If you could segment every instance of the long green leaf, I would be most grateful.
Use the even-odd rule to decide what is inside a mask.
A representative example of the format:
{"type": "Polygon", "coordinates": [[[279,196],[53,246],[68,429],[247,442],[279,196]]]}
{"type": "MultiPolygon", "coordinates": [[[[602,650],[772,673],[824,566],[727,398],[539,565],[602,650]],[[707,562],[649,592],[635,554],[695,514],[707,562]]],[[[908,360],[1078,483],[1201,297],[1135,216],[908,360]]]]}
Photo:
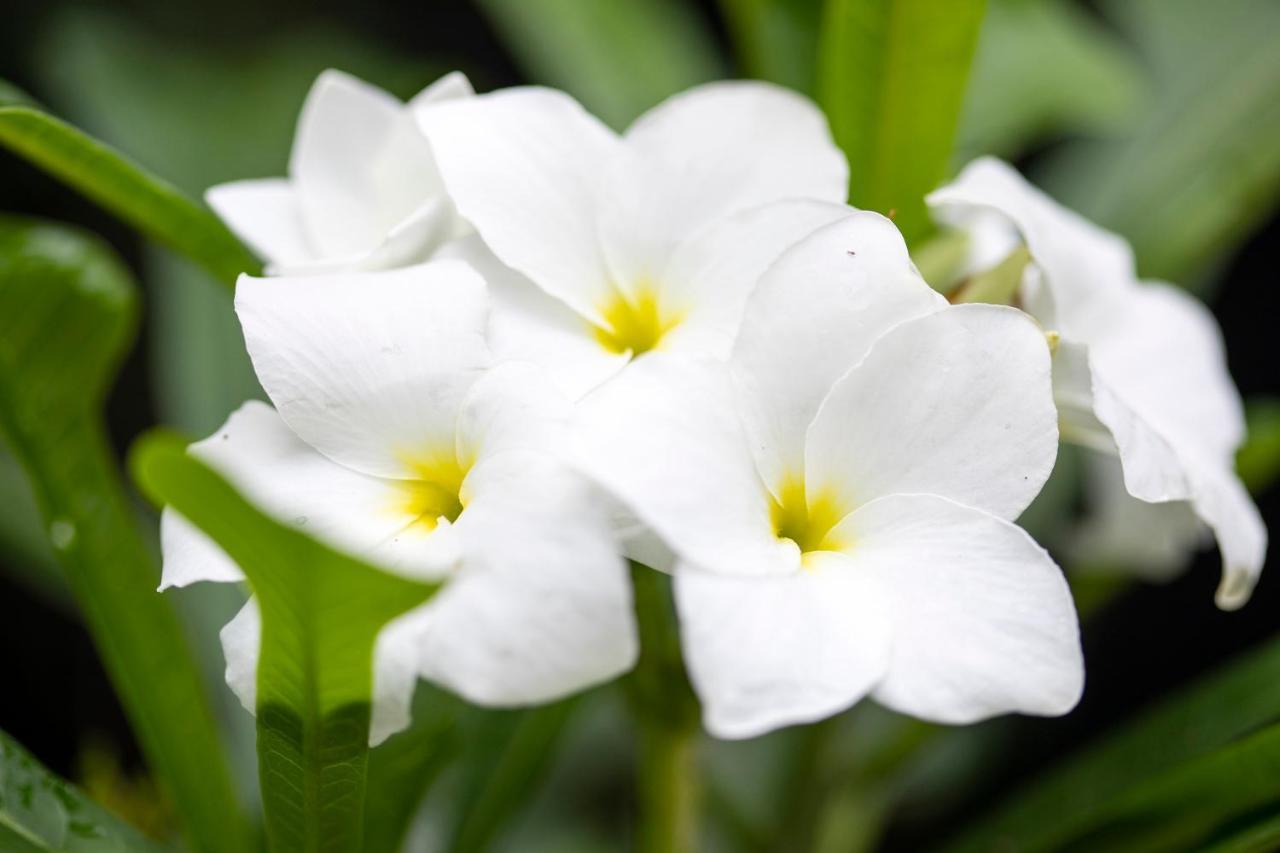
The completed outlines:
{"type": "Polygon", "coordinates": [[[620,128],[664,98],[690,86],[724,76],[718,48],[695,9],[676,0],[642,0],[638,2],[614,2],[610,0],[479,0],[479,4],[518,60],[535,80],[565,89],[610,125],[620,128]]]}
{"type": "Polygon", "coordinates": [[[155,433],[141,440],[132,455],[135,477],[153,499],[170,505],[209,536],[241,567],[257,597],[262,617],[262,639],[257,678],[257,714],[259,767],[269,843],[275,851],[359,851],[363,842],[363,814],[371,706],[373,649],[378,633],[387,622],[427,601],[439,587],[393,576],[334,550],[265,515],[242,498],[220,475],[187,453],[180,439],[155,433]]]}
{"type": "MultiPolygon", "coordinates": [[[[1126,818],[1145,819],[1150,806],[1140,785],[1154,781],[1150,802],[1158,802],[1160,795],[1172,797],[1199,779],[1197,767],[1220,767],[1215,762],[1235,759],[1212,757],[1217,751],[1280,719],[1280,641],[1274,641],[1167,701],[1025,789],[996,814],[978,823],[948,849],[954,851],[1016,850],[1026,851],[1056,850],[1090,836],[1092,832],[1122,824],[1126,818]]],[[[1244,771],[1239,768],[1217,778],[1222,786],[1242,785],[1253,781],[1231,776],[1244,771]]],[[[1280,780],[1280,752],[1267,752],[1271,766],[1269,782],[1280,780]]],[[[1184,813],[1193,808],[1197,798],[1191,797],[1178,806],[1184,813]]]]}
{"type": "Polygon", "coordinates": [[[131,827],[93,802],[82,792],[49,772],[7,734],[0,732],[0,849],[12,853],[37,853],[41,851],[64,853],[156,853],[162,848],[144,837],[131,827]]]}
{"type": "Polygon", "coordinates": [[[850,203],[893,216],[909,243],[925,235],[932,228],[923,197],[946,177],[971,63],[983,15],[985,0],[827,0],[818,58],[818,97],[830,120],[835,138],[850,160],[850,203]]]}
{"type": "Polygon", "coordinates": [[[218,746],[218,735],[195,664],[172,606],[155,592],[159,571],[138,530],[99,414],[102,400],[136,328],[136,294],[126,271],[103,244],[66,228],[0,217],[0,431],[31,482],[49,538],[147,758],[176,805],[195,850],[234,852],[247,849],[249,835],[218,746]]]}
{"type": "Polygon", "coordinates": [[[814,58],[822,10],[822,0],[720,0],[720,6],[734,42],[739,63],[747,75],[785,85],[802,92],[812,93],[815,81],[814,58]]]}
{"type": "Polygon", "coordinates": [[[178,251],[209,269],[218,279],[231,288],[240,272],[256,272],[262,267],[211,212],[111,148],[29,103],[8,86],[0,92],[0,144],[82,193],[150,237],[178,251]]]}

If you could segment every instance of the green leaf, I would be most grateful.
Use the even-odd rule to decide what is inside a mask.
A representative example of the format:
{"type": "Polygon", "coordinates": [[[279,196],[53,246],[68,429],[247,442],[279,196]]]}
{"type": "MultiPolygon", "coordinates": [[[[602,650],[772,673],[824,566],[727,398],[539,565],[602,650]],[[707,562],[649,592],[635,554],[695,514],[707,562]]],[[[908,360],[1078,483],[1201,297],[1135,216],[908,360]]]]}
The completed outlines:
{"type": "Polygon", "coordinates": [[[140,440],[133,453],[134,476],[153,500],[170,505],[210,537],[242,568],[258,600],[262,619],[262,642],[257,675],[257,714],[259,769],[270,846],[279,851],[359,851],[362,844],[374,643],[381,628],[392,619],[426,602],[439,587],[385,573],[332,549],[271,518],[248,503],[216,472],[186,453],[184,443],[171,435],[153,434],[140,440]]]}
{"type": "Polygon", "coordinates": [[[835,138],[848,157],[850,169],[850,203],[863,208],[891,214],[910,243],[927,234],[932,226],[923,198],[946,177],[967,80],[986,0],[828,0],[818,52],[818,97],[829,118],[835,138]]]}
{"type": "Polygon", "coordinates": [[[1133,244],[1143,276],[1174,279],[1201,274],[1273,211],[1280,185],[1280,57],[1273,34],[1280,28],[1280,5],[1268,0],[1239,0],[1229,3],[1205,3],[1198,0],[1126,0],[1104,4],[1104,10],[1136,45],[1150,77],[1150,96],[1129,124],[1107,138],[1068,146],[1047,165],[1041,184],[1057,197],[1089,218],[1126,236],[1133,244]]]}
{"type": "Polygon", "coordinates": [[[1255,494],[1259,494],[1271,486],[1280,474],[1280,398],[1268,397],[1246,401],[1247,438],[1237,455],[1237,469],[1246,486],[1255,494]]]}
{"type": "Polygon", "coordinates": [[[120,819],[101,808],[82,792],[49,772],[7,734],[0,732],[0,849],[14,853],[36,853],[40,851],[57,851],[61,853],[156,853],[163,848],[143,836],[120,819]]]}
{"type": "Polygon", "coordinates": [[[598,0],[479,0],[479,5],[517,59],[536,81],[564,89],[607,123],[619,129],[664,98],[693,85],[725,76],[718,49],[706,26],[692,6],[671,0],[645,0],[641,2],[602,2],[598,0]]]}
{"type": "Polygon", "coordinates": [[[248,831],[239,810],[197,668],[171,604],[155,592],[159,571],[138,529],[106,437],[99,408],[137,324],[136,294],[127,273],[112,253],[97,241],[68,228],[0,217],[0,432],[28,475],[49,538],[150,765],[174,801],[195,850],[239,852],[248,848],[248,831]]]}
{"type": "Polygon", "coordinates": [[[16,99],[0,100],[0,144],[79,191],[153,239],[184,254],[206,267],[229,288],[240,273],[260,270],[260,265],[212,213],[173,187],[150,174],[118,152],[68,124],[31,105],[16,99]]]}
{"type": "Polygon", "coordinates": [[[1104,828],[1118,836],[1128,821],[1143,823],[1172,810],[1184,829],[1197,828],[1234,810],[1247,808],[1266,790],[1272,798],[1280,794],[1280,730],[1272,725],[1280,716],[1280,641],[1275,640],[1173,697],[1027,787],[993,815],[977,823],[947,850],[956,851],[1015,849],[1025,853],[1061,849],[1088,839],[1101,843],[1104,828]],[[1210,796],[1213,785],[1224,789],[1210,796]]]}
{"type": "Polygon", "coordinates": [[[739,61],[745,73],[752,77],[778,83],[808,94],[813,92],[815,81],[813,58],[816,52],[822,5],[821,0],[720,0],[720,6],[734,42],[739,61]]]}
{"type": "Polygon", "coordinates": [[[1010,160],[1052,135],[1067,133],[1096,133],[1119,127],[1138,105],[1144,83],[1138,64],[1121,40],[1078,3],[1061,0],[991,0],[983,25],[963,111],[953,166],[957,168],[980,154],[994,154],[1010,160]]]}

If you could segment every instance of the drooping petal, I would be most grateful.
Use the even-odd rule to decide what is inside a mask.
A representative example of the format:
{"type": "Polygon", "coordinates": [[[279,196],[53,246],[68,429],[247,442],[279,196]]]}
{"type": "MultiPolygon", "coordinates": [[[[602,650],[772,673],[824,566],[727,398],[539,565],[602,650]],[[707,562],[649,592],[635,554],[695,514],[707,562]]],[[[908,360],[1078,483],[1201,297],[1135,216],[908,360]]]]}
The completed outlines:
{"type": "Polygon", "coordinates": [[[410,477],[415,460],[453,449],[458,408],[464,395],[491,359],[484,338],[488,307],[483,280],[468,266],[450,259],[388,272],[269,279],[242,278],[237,286],[236,307],[258,378],[290,427],[307,442],[337,462],[369,474],[391,477],[410,477]]]}
{"type": "Polygon", "coordinates": [[[471,701],[488,705],[520,705],[548,701],[622,674],[633,664],[637,650],[628,576],[612,536],[606,508],[586,482],[545,454],[511,449],[479,462],[466,480],[466,508],[456,525],[466,554],[459,572],[428,606],[421,642],[420,671],[471,701]]]}
{"type": "MultiPolygon", "coordinates": [[[[391,735],[408,727],[411,720],[410,708],[417,677],[417,642],[423,610],[419,609],[390,623],[379,633],[374,650],[374,678],[369,739],[370,746],[378,745],[391,735]]],[[[226,664],[225,679],[244,708],[252,714],[256,713],[256,681],[261,642],[261,613],[257,600],[251,598],[219,634],[226,664]]]]}
{"type": "Polygon", "coordinates": [[[787,575],[743,577],[678,568],[674,578],[685,662],[703,708],[704,725],[714,736],[731,739],[752,737],[786,725],[816,721],[845,709],[867,694],[884,674],[890,658],[891,632],[889,599],[881,581],[839,554],[819,553],[806,557],[805,567],[787,575]]]}
{"type": "Polygon", "coordinates": [[[924,493],[940,495],[1012,520],[1031,502],[1052,470],[1058,446],[1057,415],[1053,400],[1049,349],[1042,331],[1026,314],[1011,308],[987,305],[956,306],[898,325],[874,344],[866,357],[835,384],[808,431],[805,452],[805,482],[812,495],[831,489],[851,508],[894,493],[924,493]]]}
{"type": "MultiPolygon", "coordinates": [[[[277,520],[294,527],[330,545],[392,571],[414,577],[437,578],[459,560],[459,546],[449,526],[419,525],[405,496],[403,482],[367,476],[330,461],[297,437],[268,405],[252,400],[238,409],[216,433],[190,447],[193,454],[222,474],[250,501],[277,520]]],[[[243,578],[239,570],[218,546],[173,510],[166,510],[162,538],[163,566],[161,589],[203,581],[235,581],[243,578]]]]}
{"type": "Polygon", "coordinates": [[[740,387],[745,419],[762,477],[772,490],[784,476],[803,471],[804,435],[834,381],[861,359],[880,334],[902,321],[941,309],[947,302],[926,285],[913,266],[900,233],[885,217],[859,210],[809,236],[783,253],[764,275],[748,301],[732,358],[735,377],[740,387]]]}
{"type": "Polygon", "coordinates": [[[588,318],[598,319],[600,305],[613,291],[596,234],[596,194],[610,158],[619,150],[620,140],[569,96],[547,89],[529,87],[510,89],[439,105],[420,117],[420,124],[430,142],[444,182],[461,216],[473,225],[493,252],[505,263],[588,318]]]}
{"type": "Polygon", "coordinates": [[[581,469],[624,504],[683,560],[708,570],[747,574],[790,572],[799,565],[799,552],[793,543],[778,541],[771,528],[769,496],[756,472],[723,365],[714,362],[651,352],[588,396],[579,404],[570,446],[581,469]]]}
{"type": "Polygon", "coordinates": [[[543,291],[526,278],[502,264],[475,234],[449,243],[435,256],[439,258],[460,258],[473,266],[485,279],[493,306],[490,316],[489,335],[490,346],[496,360],[528,360],[543,367],[551,381],[567,396],[575,401],[620,370],[630,360],[627,354],[610,352],[597,341],[590,323],[560,300],[543,291]]]}
{"type": "Polygon", "coordinates": [[[742,320],[745,305],[761,276],[783,251],[820,228],[848,216],[853,210],[842,204],[804,199],[790,199],[746,210],[719,221],[679,245],[658,282],[659,301],[677,312],[681,320],[663,339],[662,348],[667,351],[727,358],[742,320]]]}
{"type": "Polygon", "coordinates": [[[933,495],[891,495],[862,506],[839,525],[836,535],[851,543],[848,559],[861,571],[875,575],[889,592],[893,626],[892,649],[886,674],[873,693],[876,699],[897,711],[940,723],[962,724],[1009,712],[1045,715],[1065,714],[1077,703],[1082,691],[1084,674],[1077,619],[1069,589],[1053,560],[1020,527],[996,517],[933,495]]]}
{"type": "Polygon", "coordinates": [[[206,192],[204,199],[234,234],[242,240],[261,258],[273,266],[289,266],[305,264],[314,261],[314,253],[304,229],[296,194],[289,181],[277,178],[238,181],[213,187],[206,192]]]}

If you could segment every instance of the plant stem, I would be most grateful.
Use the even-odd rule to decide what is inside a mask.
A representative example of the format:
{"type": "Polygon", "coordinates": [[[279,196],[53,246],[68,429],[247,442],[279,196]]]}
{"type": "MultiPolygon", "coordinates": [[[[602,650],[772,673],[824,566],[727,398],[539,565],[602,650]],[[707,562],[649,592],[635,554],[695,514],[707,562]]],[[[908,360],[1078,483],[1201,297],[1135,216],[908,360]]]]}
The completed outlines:
{"type": "Polygon", "coordinates": [[[669,579],[659,572],[633,563],[633,582],[641,650],[636,669],[628,681],[628,694],[638,732],[637,781],[638,824],[636,849],[642,853],[683,853],[697,849],[701,781],[697,755],[698,709],[683,666],[669,579]]]}

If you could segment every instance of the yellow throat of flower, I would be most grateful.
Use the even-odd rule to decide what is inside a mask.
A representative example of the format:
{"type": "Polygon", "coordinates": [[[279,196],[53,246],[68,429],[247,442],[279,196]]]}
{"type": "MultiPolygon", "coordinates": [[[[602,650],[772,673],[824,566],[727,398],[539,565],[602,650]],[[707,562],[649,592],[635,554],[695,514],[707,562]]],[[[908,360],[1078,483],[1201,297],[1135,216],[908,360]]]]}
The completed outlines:
{"type": "Polygon", "coordinates": [[[634,357],[658,348],[664,335],[682,320],[680,314],[660,306],[656,287],[646,283],[635,288],[634,293],[629,295],[619,289],[599,308],[602,324],[593,326],[593,332],[598,342],[608,351],[619,354],[630,351],[634,357]]]}
{"type": "Polygon", "coordinates": [[[836,496],[829,490],[823,490],[811,500],[806,493],[803,476],[788,476],[783,480],[776,497],[771,497],[770,515],[775,535],[781,540],[791,540],[797,545],[803,555],[814,552],[842,550],[849,544],[832,535],[832,530],[846,514],[836,496]]]}
{"type": "Polygon", "coordinates": [[[392,508],[395,513],[409,519],[409,527],[425,532],[434,531],[441,518],[455,523],[466,505],[460,490],[467,471],[452,451],[433,454],[413,454],[405,457],[405,464],[412,473],[412,477],[397,482],[392,508]]]}

